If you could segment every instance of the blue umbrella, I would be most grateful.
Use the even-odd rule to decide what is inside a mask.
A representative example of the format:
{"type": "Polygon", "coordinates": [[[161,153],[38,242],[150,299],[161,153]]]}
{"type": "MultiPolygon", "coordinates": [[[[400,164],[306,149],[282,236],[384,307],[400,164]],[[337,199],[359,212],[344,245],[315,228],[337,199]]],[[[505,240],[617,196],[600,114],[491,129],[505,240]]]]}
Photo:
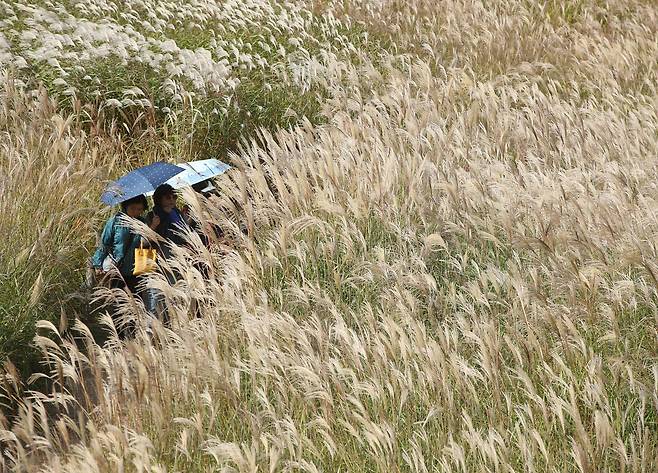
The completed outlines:
{"type": "MultiPolygon", "coordinates": [[[[178,189],[199,183],[215,177],[222,174],[232,167],[231,166],[217,159],[206,159],[202,160],[183,163],[176,164],[184,170],[167,180],[167,184],[171,185],[173,188],[178,189]]],[[[214,187],[209,184],[210,189],[214,187]]],[[[153,194],[150,191],[147,195],[153,194]]]]}
{"type": "Polygon", "coordinates": [[[146,194],[155,190],[155,188],[164,183],[169,179],[185,170],[181,167],[175,165],[162,162],[157,162],[130,172],[114,182],[110,184],[101,197],[101,201],[108,205],[114,205],[122,202],[142,194],[146,194]]]}

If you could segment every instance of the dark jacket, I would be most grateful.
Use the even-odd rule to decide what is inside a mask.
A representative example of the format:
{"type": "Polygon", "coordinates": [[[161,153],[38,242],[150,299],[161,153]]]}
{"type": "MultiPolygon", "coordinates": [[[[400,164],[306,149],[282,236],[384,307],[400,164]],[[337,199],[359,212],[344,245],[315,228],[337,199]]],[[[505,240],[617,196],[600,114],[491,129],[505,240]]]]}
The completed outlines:
{"type": "Polygon", "coordinates": [[[192,231],[196,232],[199,236],[201,240],[205,247],[209,248],[211,241],[223,238],[224,234],[220,226],[214,224],[210,225],[210,229],[211,228],[214,235],[207,235],[202,227],[201,223],[194,218],[190,218],[189,225],[192,231]]]}
{"type": "MultiPolygon", "coordinates": [[[[184,237],[179,234],[183,228],[187,226],[180,211],[175,207],[170,214],[166,213],[162,208],[156,206],[147,214],[146,221],[149,226],[153,219],[154,215],[158,215],[160,218],[160,224],[154,229],[158,234],[170,242],[177,245],[183,245],[186,243],[184,237]],[[177,215],[179,221],[178,223],[174,222],[177,215]]],[[[165,257],[169,257],[169,250],[167,249],[167,245],[154,245],[154,247],[160,251],[157,252],[165,257]]]]}
{"type": "MultiPolygon", "coordinates": [[[[122,218],[130,218],[124,212],[119,212],[107,221],[102,232],[99,246],[96,250],[90,262],[94,268],[101,269],[107,256],[111,256],[115,264],[124,278],[132,276],[134,265],[135,250],[139,245],[141,239],[140,236],[132,232],[130,228],[121,222],[122,218]]],[[[144,221],[140,217],[139,220],[144,221]]]]}

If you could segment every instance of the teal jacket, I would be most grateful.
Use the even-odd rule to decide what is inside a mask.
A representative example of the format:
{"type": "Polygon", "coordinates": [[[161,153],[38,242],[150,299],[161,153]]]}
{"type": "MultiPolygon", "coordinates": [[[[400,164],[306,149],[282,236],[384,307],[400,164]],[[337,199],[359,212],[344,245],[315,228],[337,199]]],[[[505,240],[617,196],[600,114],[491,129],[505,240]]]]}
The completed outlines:
{"type": "MultiPolygon", "coordinates": [[[[135,249],[139,246],[141,238],[139,235],[132,232],[129,227],[121,224],[120,217],[129,218],[125,213],[119,212],[107,221],[102,232],[100,244],[96,250],[91,260],[92,267],[100,269],[103,265],[103,262],[108,255],[112,257],[121,274],[124,278],[132,276],[134,268],[135,249]]],[[[139,220],[144,221],[140,217],[139,220]]]]}

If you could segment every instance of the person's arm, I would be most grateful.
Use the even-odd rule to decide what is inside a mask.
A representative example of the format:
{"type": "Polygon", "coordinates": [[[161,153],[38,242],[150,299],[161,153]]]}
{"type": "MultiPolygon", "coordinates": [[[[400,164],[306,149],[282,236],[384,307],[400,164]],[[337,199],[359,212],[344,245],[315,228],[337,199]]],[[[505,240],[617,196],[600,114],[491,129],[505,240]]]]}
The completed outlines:
{"type": "Polygon", "coordinates": [[[112,247],[112,255],[114,259],[117,266],[120,267],[123,260],[128,250],[127,246],[129,245],[130,235],[131,232],[129,227],[119,224],[121,225],[117,225],[114,235],[112,247]]]}
{"type": "Polygon", "coordinates": [[[103,262],[110,252],[110,248],[108,244],[111,240],[112,234],[111,236],[114,221],[113,217],[106,222],[100,238],[100,243],[91,259],[91,264],[94,269],[98,270],[102,269],[103,262]]]}

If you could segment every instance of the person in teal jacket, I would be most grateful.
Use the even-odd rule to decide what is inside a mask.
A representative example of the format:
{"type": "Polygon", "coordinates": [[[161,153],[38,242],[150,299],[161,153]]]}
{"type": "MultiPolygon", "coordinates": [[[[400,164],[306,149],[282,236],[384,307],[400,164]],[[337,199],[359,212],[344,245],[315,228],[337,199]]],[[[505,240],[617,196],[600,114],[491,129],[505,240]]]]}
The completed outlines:
{"type": "MultiPolygon", "coordinates": [[[[102,232],[99,245],[91,259],[91,265],[95,271],[97,279],[104,278],[115,266],[118,270],[120,277],[112,277],[110,281],[111,287],[128,288],[131,293],[140,295],[149,309],[150,301],[138,290],[139,277],[133,274],[135,259],[135,249],[140,246],[141,236],[133,232],[121,219],[133,218],[144,222],[143,215],[148,205],[145,195],[140,195],[121,203],[121,210],[107,221],[102,232]]],[[[159,217],[150,222],[151,228],[155,228],[160,224],[159,217]]]]}

